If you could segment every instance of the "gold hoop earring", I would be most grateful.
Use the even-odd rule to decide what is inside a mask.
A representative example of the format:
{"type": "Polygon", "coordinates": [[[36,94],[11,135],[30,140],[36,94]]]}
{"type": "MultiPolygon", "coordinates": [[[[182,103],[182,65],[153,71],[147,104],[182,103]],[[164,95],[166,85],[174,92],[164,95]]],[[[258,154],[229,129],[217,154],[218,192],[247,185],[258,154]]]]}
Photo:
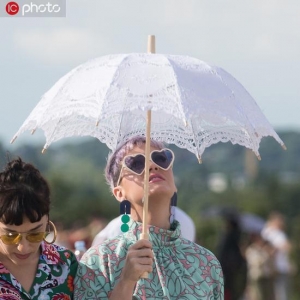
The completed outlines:
{"type": "Polygon", "coordinates": [[[43,240],[48,244],[53,244],[55,241],[57,237],[57,231],[55,226],[53,222],[52,221],[48,221],[48,230],[47,234],[48,236],[51,232],[51,227],[50,229],[51,225],[53,230],[53,236],[54,234],[52,241],[48,242],[50,241],[48,241],[44,238],[43,240]]]}

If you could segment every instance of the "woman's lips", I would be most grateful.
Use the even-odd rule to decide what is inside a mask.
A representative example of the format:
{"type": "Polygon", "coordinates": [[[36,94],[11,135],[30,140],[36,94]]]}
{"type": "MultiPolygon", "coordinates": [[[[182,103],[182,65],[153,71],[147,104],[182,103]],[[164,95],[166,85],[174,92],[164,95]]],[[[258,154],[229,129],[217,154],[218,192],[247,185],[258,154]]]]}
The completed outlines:
{"type": "Polygon", "coordinates": [[[28,258],[29,258],[30,254],[16,254],[15,252],[15,256],[19,259],[24,260],[28,258]]]}
{"type": "Polygon", "coordinates": [[[155,182],[164,180],[165,179],[161,176],[157,174],[153,174],[149,176],[149,182],[155,182]]]}

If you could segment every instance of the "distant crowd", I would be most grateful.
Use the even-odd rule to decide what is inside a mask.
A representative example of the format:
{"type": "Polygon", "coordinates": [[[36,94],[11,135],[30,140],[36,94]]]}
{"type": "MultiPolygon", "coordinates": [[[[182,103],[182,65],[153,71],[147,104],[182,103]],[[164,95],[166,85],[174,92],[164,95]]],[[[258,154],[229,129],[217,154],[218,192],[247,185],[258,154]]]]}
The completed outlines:
{"type": "Polygon", "coordinates": [[[236,218],[226,218],[226,231],[220,243],[218,251],[216,254],[221,263],[224,275],[224,285],[225,289],[224,296],[224,300],[289,300],[291,295],[292,284],[292,278],[296,273],[296,266],[292,262],[290,257],[291,247],[288,237],[285,231],[285,218],[281,213],[272,212],[264,227],[261,231],[251,232],[247,235],[246,241],[241,239],[241,230],[236,218]]]}

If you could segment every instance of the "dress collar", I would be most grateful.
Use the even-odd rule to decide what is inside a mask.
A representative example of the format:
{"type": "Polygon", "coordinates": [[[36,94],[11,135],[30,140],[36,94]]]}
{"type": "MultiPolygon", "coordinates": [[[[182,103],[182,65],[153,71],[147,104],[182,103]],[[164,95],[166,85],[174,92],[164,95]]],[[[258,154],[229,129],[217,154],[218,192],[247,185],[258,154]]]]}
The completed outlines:
{"type": "MultiPolygon", "coordinates": [[[[165,247],[169,246],[173,246],[180,242],[181,231],[180,224],[179,222],[175,220],[172,224],[171,223],[170,229],[163,229],[152,225],[148,225],[149,233],[149,239],[154,247],[157,246],[161,247],[162,245],[165,247]]],[[[130,227],[130,231],[126,234],[129,238],[139,239],[142,232],[142,223],[134,221],[131,221],[130,227]]]]}
{"type": "MultiPolygon", "coordinates": [[[[41,245],[41,253],[39,257],[39,264],[48,265],[48,264],[52,265],[64,263],[61,259],[58,251],[59,247],[55,245],[51,244],[48,244],[44,242],[42,242],[41,245]]],[[[3,264],[4,263],[0,262],[0,275],[3,274],[8,274],[10,273],[3,264]]]]}
{"type": "Polygon", "coordinates": [[[55,264],[64,263],[60,256],[60,253],[57,251],[61,248],[59,246],[52,244],[48,244],[44,242],[42,242],[41,245],[41,249],[42,249],[40,257],[40,261],[44,261],[47,264],[55,264]]]}

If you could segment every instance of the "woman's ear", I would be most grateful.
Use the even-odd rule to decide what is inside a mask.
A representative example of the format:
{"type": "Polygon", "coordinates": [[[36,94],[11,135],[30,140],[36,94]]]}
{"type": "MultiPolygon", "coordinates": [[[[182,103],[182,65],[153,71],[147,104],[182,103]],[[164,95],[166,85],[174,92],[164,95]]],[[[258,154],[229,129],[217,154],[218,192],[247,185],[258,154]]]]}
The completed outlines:
{"type": "Polygon", "coordinates": [[[125,199],[124,194],[123,188],[120,186],[116,186],[118,187],[114,187],[113,192],[113,194],[118,201],[120,202],[125,199]]]}

